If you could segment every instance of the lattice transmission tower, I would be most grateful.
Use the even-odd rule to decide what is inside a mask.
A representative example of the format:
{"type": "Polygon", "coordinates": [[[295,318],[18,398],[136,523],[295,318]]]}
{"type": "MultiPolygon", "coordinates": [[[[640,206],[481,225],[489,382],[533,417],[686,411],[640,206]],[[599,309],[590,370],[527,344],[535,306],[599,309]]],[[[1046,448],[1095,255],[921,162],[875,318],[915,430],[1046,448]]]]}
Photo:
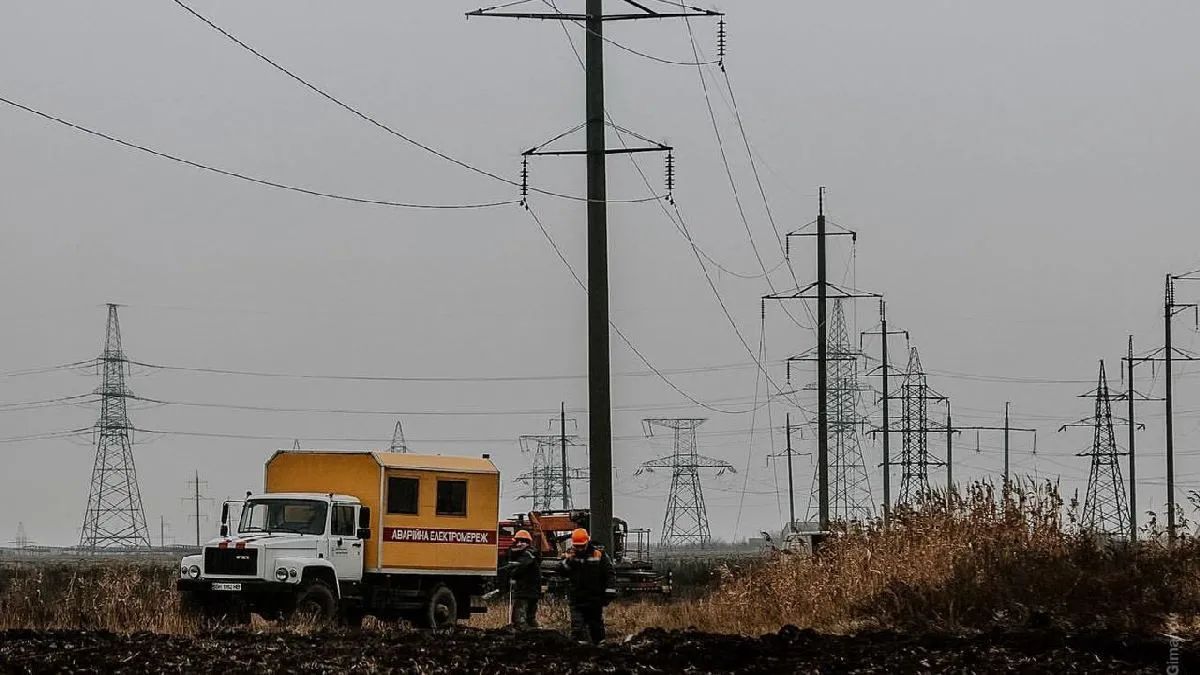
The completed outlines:
{"type": "Polygon", "coordinates": [[[572,481],[587,480],[587,471],[570,467],[569,448],[584,446],[577,434],[567,434],[568,424],[575,424],[577,420],[565,418],[565,408],[563,416],[550,420],[551,427],[556,424],[560,426],[558,434],[531,435],[520,436],[521,451],[531,456],[531,469],[515,479],[527,486],[528,492],[519,498],[531,500],[531,510],[541,512],[559,509],[569,510],[575,507],[571,486],[572,481]]]}
{"type": "MultiPolygon", "coordinates": [[[[827,381],[829,470],[829,518],[833,521],[864,521],[874,516],[874,507],[862,448],[862,431],[867,419],[861,412],[862,392],[868,389],[859,379],[859,359],[863,354],[851,346],[842,299],[836,299],[832,304],[827,335],[827,361],[830,365],[827,381]]],[[[814,473],[807,518],[810,522],[819,515],[819,476],[814,473]]],[[[809,356],[798,360],[812,360],[809,356]]]]}
{"type": "MultiPolygon", "coordinates": [[[[1130,512],[1119,458],[1128,454],[1119,449],[1115,440],[1112,398],[1107,380],[1103,359],[1100,364],[1097,386],[1091,396],[1094,400],[1094,415],[1061,427],[1060,431],[1069,427],[1078,426],[1090,427],[1093,431],[1092,448],[1076,455],[1091,458],[1089,476],[1084,503],[1081,525],[1085,530],[1100,534],[1119,536],[1128,536],[1130,512]]],[[[1129,420],[1117,420],[1127,424],[1129,420]]]]}
{"type": "Polygon", "coordinates": [[[408,453],[409,449],[405,437],[401,421],[397,420],[394,429],[391,442],[389,447],[389,451],[395,453],[408,453]]]}
{"type": "Polygon", "coordinates": [[[11,542],[16,549],[23,550],[28,548],[32,545],[32,541],[28,535],[23,522],[18,522],[15,538],[11,542]]]}
{"type": "Polygon", "coordinates": [[[653,418],[642,420],[646,437],[653,437],[655,427],[670,429],[673,434],[673,451],[671,455],[644,462],[635,474],[651,473],[658,469],[672,469],[672,478],[660,541],[661,546],[707,545],[711,540],[711,536],[700,478],[700,469],[715,469],[718,476],[728,472],[736,473],[736,469],[728,462],[699,455],[695,429],[707,420],[687,418],[653,418]]]}
{"type": "Polygon", "coordinates": [[[104,351],[98,360],[98,367],[103,377],[99,391],[101,410],[99,419],[95,427],[96,447],[94,466],[79,545],[81,550],[149,548],[150,543],[132,450],[132,426],[128,418],[126,402],[132,394],[124,382],[130,368],[122,347],[117,305],[109,303],[104,351]]]}
{"type": "Polygon", "coordinates": [[[911,346],[907,369],[901,386],[900,397],[902,405],[902,416],[900,428],[902,446],[900,462],[901,468],[901,479],[898,504],[914,504],[930,492],[929,467],[945,465],[932,457],[929,450],[929,434],[937,429],[937,425],[930,421],[928,408],[929,400],[942,401],[946,399],[932,391],[928,384],[926,374],[923,370],[917,348],[911,346]]]}

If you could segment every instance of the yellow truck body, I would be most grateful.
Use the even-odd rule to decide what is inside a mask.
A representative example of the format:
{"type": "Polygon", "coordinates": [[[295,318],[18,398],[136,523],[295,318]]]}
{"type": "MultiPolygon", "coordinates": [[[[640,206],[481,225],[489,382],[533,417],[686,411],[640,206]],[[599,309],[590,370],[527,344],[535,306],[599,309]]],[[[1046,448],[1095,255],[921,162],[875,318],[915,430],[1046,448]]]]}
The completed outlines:
{"type": "Polygon", "coordinates": [[[351,495],[371,510],[372,538],[364,543],[364,571],[368,573],[494,575],[496,571],[499,511],[499,471],[486,455],[481,458],[382,452],[353,452],[309,450],[279,450],[266,462],[265,489],[268,493],[316,492],[351,495]]]}

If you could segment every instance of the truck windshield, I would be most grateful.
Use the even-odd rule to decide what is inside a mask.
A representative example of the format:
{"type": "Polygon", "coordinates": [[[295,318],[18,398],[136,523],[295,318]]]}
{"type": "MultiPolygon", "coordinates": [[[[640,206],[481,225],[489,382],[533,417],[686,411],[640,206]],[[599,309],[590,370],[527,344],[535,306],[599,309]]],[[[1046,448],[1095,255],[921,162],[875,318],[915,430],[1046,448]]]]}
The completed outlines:
{"type": "Polygon", "coordinates": [[[254,532],[285,532],[315,535],[325,534],[326,525],[327,503],[319,501],[295,499],[265,499],[246,502],[238,529],[239,534],[254,532]]]}

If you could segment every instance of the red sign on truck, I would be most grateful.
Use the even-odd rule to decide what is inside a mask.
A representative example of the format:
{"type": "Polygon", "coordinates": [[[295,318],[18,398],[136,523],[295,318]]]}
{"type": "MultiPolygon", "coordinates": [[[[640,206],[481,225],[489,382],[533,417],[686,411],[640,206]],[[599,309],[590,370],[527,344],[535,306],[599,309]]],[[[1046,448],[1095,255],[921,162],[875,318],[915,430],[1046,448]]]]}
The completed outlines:
{"type": "Polygon", "coordinates": [[[412,527],[385,527],[384,532],[384,541],[389,542],[485,545],[493,545],[497,543],[496,530],[477,530],[443,529],[412,527]]]}

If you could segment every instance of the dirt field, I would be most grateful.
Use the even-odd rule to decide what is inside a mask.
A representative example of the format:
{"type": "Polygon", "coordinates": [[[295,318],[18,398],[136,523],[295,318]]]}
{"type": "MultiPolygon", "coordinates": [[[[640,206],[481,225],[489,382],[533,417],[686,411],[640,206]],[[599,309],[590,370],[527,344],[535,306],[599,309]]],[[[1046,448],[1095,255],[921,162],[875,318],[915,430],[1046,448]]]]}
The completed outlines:
{"type": "Polygon", "coordinates": [[[197,637],[139,634],[121,636],[101,631],[9,631],[0,633],[0,672],[106,673],[111,672],[261,673],[292,672],[514,673],[525,672],[578,673],[896,673],[900,672],[1163,673],[1175,664],[1182,673],[1200,669],[1200,650],[1186,642],[1173,644],[1166,638],[1136,638],[1114,634],[1068,635],[1053,631],[987,634],[970,637],[904,636],[887,631],[854,636],[828,636],[787,627],[777,634],[754,638],[652,629],[614,644],[597,647],[575,645],[558,632],[539,631],[518,635],[509,632],[464,629],[448,633],[401,632],[325,633],[318,634],[226,632],[197,637]]]}

